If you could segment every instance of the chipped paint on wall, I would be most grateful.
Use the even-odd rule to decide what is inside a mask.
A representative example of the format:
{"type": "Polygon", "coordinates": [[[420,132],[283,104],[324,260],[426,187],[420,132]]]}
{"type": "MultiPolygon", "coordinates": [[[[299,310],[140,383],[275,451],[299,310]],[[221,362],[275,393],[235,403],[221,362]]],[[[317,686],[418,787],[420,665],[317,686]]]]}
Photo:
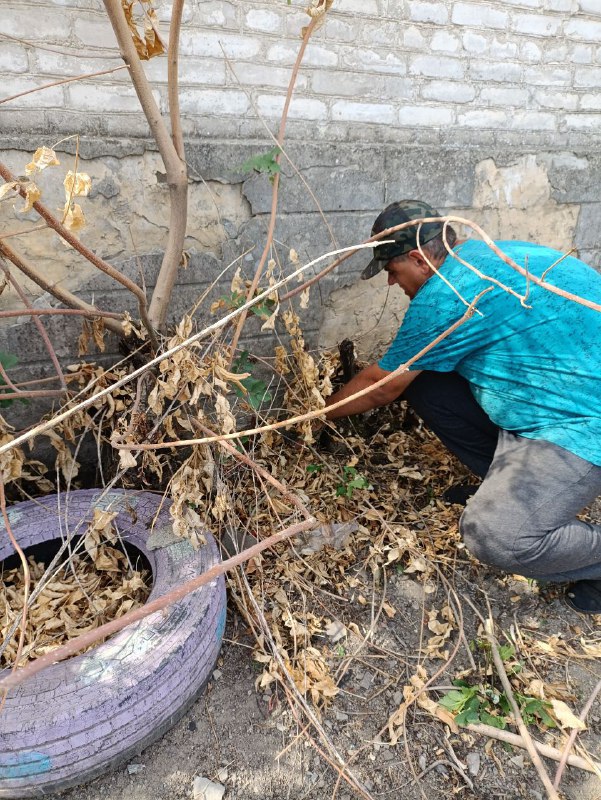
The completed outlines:
{"type": "Polygon", "coordinates": [[[473,203],[473,219],[480,224],[493,239],[509,239],[531,241],[564,251],[572,248],[580,207],[575,204],[560,204],[552,197],[552,188],[545,163],[532,154],[522,156],[509,166],[497,166],[493,159],[485,159],[476,166],[476,179],[473,203]]]}
{"type": "MultiPolygon", "coordinates": [[[[475,168],[475,187],[471,209],[449,209],[447,213],[471,219],[479,225],[494,239],[512,239],[533,241],[565,252],[573,246],[580,206],[576,204],[560,204],[554,199],[545,159],[528,153],[507,166],[498,166],[492,158],[483,159],[475,168]]],[[[387,288],[385,275],[368,282],[360,281],[333,292],[326,303],[320,333],[320,344],[331,349],[345,338],[352,338],[361,357],[368,360],[378,360],[393,339],[406,311],[408,300],[397,287],[387,288]]],[[[458,229],[459,236],[470,235],[469,230],[458,229]]]]}

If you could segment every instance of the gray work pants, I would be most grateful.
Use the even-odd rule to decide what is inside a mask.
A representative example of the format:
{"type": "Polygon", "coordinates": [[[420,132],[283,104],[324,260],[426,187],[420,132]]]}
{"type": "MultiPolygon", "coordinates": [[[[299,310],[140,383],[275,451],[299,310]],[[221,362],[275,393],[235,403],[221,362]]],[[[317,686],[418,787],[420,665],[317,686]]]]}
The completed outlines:
{"type": "Polygon", "coordinates": [[[601,469],[558,446],[543,440],[530,440],[500,429],[497,445],[492,462],[481,486],[469,502],[460,520],[460,531],[470,552],[481,561],[498,567],[507,572],[551,582],[573,581],[583,579],[601,579],[601,526],[577,520],[575,516],[601,493],[601,469]]]}

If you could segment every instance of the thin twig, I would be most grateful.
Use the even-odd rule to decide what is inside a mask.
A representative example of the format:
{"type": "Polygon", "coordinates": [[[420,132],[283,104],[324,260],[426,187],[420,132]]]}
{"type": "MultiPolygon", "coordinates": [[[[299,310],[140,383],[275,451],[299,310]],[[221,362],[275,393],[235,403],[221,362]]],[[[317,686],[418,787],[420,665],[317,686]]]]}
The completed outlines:
{"type": "MultiPolygon", "coordinates": [[[[132,281],[110,264],[96,254],[86,246],[75,236],[39,201],[34,201],[33,207],[51,229],[53,230],[96,267],[128,289],[137,298],[140,317],[148,332],[153,347],[157,345],[155,332],[148,319],[147,302],[144,292],[132,281]]],[[[12,182],[16,179],[4,164],[0,162],[0,175],[6,182],[12,182]]],[[[26,193],[23,187],[19,183],[19,192],[24,198],[26,193]]]]}
{"type": "MultiPolygon", "coordinates": [[[[508,743],[519,748],[526,749],[526,745],[521,735],[505,730],[481,723],[471,723],[466,726],[467,730],[480,734],[489,738],[508,743]]],[[[601,776],[601,762],[588,761],[576,755],[569,754],[567,758],[567,764],[569,765],[601,776]]],[[[563,753],[551,746],[533,739],[532,742],[538,753],[542,756],[558,762],[561,760],[563,753]]]]}
{"type": "MultiPolygon", "coordinates": [[[[57,357],[56,352],[41,320],[34,314],[32,317],[32,321],[43,341],[51,361],[54,367],[60,382],[62,388],[66,391],[67,387],[65,377],[57,357]]],[[[0,261],[0,266],[8,279],[26,307],[31,309],[31,302],[15,277],[4,263],[0,261]]]]}
{"type": "Polygon", "coordinates": [[[29,94],[60,85],[112,73],[116,71],[129,68],[127,64],[97,72],[79,75],[74,77],[64,79],[30,89],[8,97],[0,99],[0,105],[29,94]]]}
{"type": "Polygon", "coordinates": [[[65,385],[65,388],[53,390],[25,390],[17,389],[13,392],[0,392],[0,401],[34,398],[44,398],[64,396],[69,390],[65,385]]]}
{"type": "MultiPolygon", "coordinates": [[[[579,728],[573,728],[563,749],[557,770],[554,779],[553,785],[555,789],[559,789],[562,776],[572,748],[579,732],[579,728]]],[[[601,690],[601,680],[599,680],[584,706],[578,718],[584,723],[587,716],[597,696],[601,690]]]]}
{"type": "MultiPolygon", "coordinates": [[[[0,239],[0,253],[31,280],[58,300],[69,307],[86,311],[95,314],[98,310],[93,306],[83,301],[67,290],[50,282],[30,263],[7,244],[0,239]]],[[[109,318],[105,323],[106,327],[114,333],[122,335],[123,331],[122,325],[109,318]]]]}
{"type": "Polygon", "coordinates": [[[550,800],[560,800],[559,796],[552,783],[538,752],[533,743],[532,738],[525,724],[515,697],[499,652],[498,646],[494,632],[492,617],[485,621],[485,631],[490,645],[494,663],[508,701],[511,707],[515,721],[528,753],[550,800]]]}
{"type": "Polygon", "coordinates": [[[69,316],[84,316],[90,318],[100,318],[123,319],[123,314],[115,312],[110,312],[99,309],[95,310],[79,309],[35,308],[31,308],[27,310],[21,309],[0,311],[0,318],[10,318],[22,316],[50,316],[54,315],[69,316]]]}
{"type": "MultiPolygon", "coordinates": [[[[73,52],[57,48],[50,47],[32,42],[27,40],[10,35],[4,32],[0,32],[0,38],[5,38],[19,43],[31,48],[60,54],[69,57],[77,58],[78,60],[87,58],[92,59],[99,59],[99,53],[73,52]]],[[[107,60],[120,58],[119,56],[103,53],[102,54],[102,59],[107,60]]]]}
{"type": "MultiPolygon", "coordinates": [[[[276,218],[280,172],[278,171],[274,176],[272,188],[272,199],[270,216],[265,246],[250,287],[247,293],[247,301],[253,297],[259,283],[263,268],[272,244],[276,218]]],[[[299,69],[308,43],[317,21],[314,17],[305,29],[303,39],[291,74],[279,128],[277,139],[278,146],[282,144],[284,140],[287,116],[299,69]]],[[[231,344],[231,358],[233,359],[247,314],[245,310],[238,320],[231,344]]],[[[279,154],[274,158],[279,165],[279,154]]]]}

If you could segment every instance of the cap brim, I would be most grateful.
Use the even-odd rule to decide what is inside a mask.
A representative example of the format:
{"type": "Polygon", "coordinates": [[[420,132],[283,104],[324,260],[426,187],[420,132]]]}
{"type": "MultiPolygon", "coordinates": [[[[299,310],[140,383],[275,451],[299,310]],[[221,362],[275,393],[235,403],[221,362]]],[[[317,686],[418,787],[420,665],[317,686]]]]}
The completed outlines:
{"type": "Polygon", "coordinates": [[[382,270],[387,262],[373,258],[368,264],[361,274],[361,279],[366,280],[372,278],[382,270]]]}

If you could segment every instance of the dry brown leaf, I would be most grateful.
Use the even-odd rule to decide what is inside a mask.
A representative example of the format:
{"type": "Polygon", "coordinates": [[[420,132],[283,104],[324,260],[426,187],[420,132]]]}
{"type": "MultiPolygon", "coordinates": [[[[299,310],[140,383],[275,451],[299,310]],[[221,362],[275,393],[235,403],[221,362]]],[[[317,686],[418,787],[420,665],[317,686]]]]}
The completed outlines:
{"type": "Polygon", "coordinates": [[[75,196],[87,196],[91,188],[91,177],[86,173],[79,172],[75,173],[71,170],[69,170],[66,175],[63,183],[65,191],[65,198],[68,203],[75,196]]]}
{"type": "Polygon", "coordinates": [[[53,149],[43,146],[36,150],[30,163],[25,166],[25,174],[29,176],[50,166],[58,166],[60,163],[53,149]]]}
{"type": "Polygon", "coordinates": [[[30,181],[23,186],[26,193],[25,202],[22,208],[17,209],[18,213],[25,213],[29,211],[33,208],[33,204],[39,200],[41,196],[41,191],[35,183],[30,181]]]}
{"type": "Polygon", "coordinates": [[[4,198],[10,191],[17,191],[19,186],[18,181],[8,182],[3,184],[0,188],[0,200],[4,198]]]}
{"type": "Polygon", "coordinates": [[[85,217],[81,208],[78,203],[72,203],[66,202],[63,211],[63,224],[67,229],[73,233],[75,233],[83,228],[86,224],[85,217]]]}
{"type": "Polygon", "coordinates": [[[561,728],[583,730],[587,729],[585,723],[576,716],[567,705],[566,703],[561,700],[555,698],[551,698],[551,703],[554,715],[558,722],[561,728]]]}

